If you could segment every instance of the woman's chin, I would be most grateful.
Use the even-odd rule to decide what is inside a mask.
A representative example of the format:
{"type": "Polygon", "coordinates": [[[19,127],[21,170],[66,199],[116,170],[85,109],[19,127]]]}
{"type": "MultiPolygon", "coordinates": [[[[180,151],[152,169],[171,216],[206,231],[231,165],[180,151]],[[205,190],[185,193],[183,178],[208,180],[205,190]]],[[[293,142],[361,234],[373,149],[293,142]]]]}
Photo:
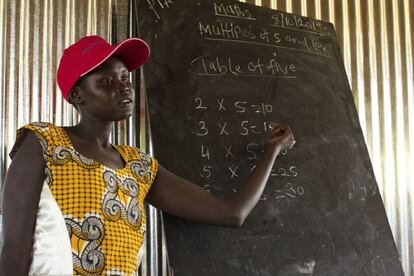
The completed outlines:
{"type": "Polygon", "coordinates": [[[129,112],[125,112],[121,114],[117,114],[116,116],[110,116],[109,118],[109,116],[104,119],[104,121],[110,121],[117,122],[125,120],[131,117],[133,113],[133,111],[129,112]]]}

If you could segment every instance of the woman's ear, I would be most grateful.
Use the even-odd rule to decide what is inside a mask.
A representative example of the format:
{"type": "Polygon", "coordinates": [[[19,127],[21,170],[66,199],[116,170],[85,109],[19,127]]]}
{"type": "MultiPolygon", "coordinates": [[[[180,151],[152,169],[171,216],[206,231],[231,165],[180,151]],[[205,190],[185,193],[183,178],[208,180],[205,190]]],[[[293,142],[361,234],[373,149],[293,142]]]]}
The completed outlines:
{"type": "Polygon", "coordinates": [[[79,87],[78,86],[74,86],[70,91],[69,96],[69,102],[73,104],[78,105],[83,103],[82,94],[79,87]]]}

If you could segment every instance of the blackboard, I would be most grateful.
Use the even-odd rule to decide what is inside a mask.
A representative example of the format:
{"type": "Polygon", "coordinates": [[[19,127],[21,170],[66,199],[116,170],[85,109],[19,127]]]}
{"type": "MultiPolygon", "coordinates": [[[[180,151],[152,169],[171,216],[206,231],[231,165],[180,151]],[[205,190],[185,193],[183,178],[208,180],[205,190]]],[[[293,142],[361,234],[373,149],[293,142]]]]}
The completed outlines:
{"type": "Polygon", "coordinates": [[[262,152],[263,143],[267,138],[266,129],[270,121],[279,121],[291,126],[297,141],[294,149],[277,159],[262,198],[242,227],[238,229],[202,225],[166,215],[166,236],[171,264],[177,275],[270,275],[403,275],[402,269],[376,182],[345,71],[333,25],[322,21],[233,1],[148,0],[138,2],[139,34],[150,44],[151,58],[144,68],[145,85],[148,98],[154,153],[160,163],[175,173],[192,181],[210,192],[220,196],[228,196],[238,190],[240,184],[254,167],[262,152]]]}

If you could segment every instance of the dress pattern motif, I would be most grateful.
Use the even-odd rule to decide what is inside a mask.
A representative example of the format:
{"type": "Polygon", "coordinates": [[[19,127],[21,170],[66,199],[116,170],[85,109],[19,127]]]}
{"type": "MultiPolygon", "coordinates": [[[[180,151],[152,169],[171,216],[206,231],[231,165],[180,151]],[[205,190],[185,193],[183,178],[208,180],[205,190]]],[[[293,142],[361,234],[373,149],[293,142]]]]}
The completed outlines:
{"type": "Polygon", "coordinates": [[[66,226],[71,240],[75,239],[79,239],[78,244],[82,241],[82,249],[77,252],[72,252],[73,265],[75,271],[83,275],[92,275],[101,274],[105,266],[105,257],[101,249],[101,244],[105,236],[105,232],[103,223],[97,216],[90,216],[81,223],[76,222],[74,219],[69,218],[65,218],[66,226]]]}
{"type": "Polygon", "coordinates": [[[86,158],[80,154],[75,150],[72,148],[61,146],[56,146],[53,151],[53,160],[56,164],[63,165],[70,161],[74,161],[75,162],[79,165],[85,168],[96,168],[100,166],[101,165],[97,162],[91,159],[86,158]]]}
{"type": "Polygon", "coordinates": [[[135,179],[129,178],[122,179],[119,177],[111,170],[105,170],[103,176],[107,188],[107,192],[103,201],[103,210],[106,218],[111,221],[116,221],[121,220],[135,229],[139,228],[141,224],[141,209],[138,202],[137,197],[139,193],[139,186],[135,179]]]}

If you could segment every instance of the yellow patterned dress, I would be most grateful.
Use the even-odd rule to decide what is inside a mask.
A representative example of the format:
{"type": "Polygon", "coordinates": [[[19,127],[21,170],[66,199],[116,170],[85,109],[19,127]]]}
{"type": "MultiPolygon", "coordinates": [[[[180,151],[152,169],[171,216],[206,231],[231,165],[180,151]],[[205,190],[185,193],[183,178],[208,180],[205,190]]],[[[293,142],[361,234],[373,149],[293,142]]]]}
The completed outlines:
{"type": "Polygon", "coordinates": [[[145,218],[144,199],[154,180],[157,170],[157,161],[145,153],[136,148],[122,145],[114,145],[115,149],[120,153],[126,164],[124,168],[115,170],[107,167],[91,159],[85,157],[75,150],[67,134],[64,129],[48,123],[31,123],[19,129],[17,142],[23,138],[28,129],[33,131],[39,139],[46,163],[45,178],[56,201],[63,214],[72,249],[72,262],[75,275],[135,275],[139,261],[139,252],[142,245],[146,226],[145,218]]]}

